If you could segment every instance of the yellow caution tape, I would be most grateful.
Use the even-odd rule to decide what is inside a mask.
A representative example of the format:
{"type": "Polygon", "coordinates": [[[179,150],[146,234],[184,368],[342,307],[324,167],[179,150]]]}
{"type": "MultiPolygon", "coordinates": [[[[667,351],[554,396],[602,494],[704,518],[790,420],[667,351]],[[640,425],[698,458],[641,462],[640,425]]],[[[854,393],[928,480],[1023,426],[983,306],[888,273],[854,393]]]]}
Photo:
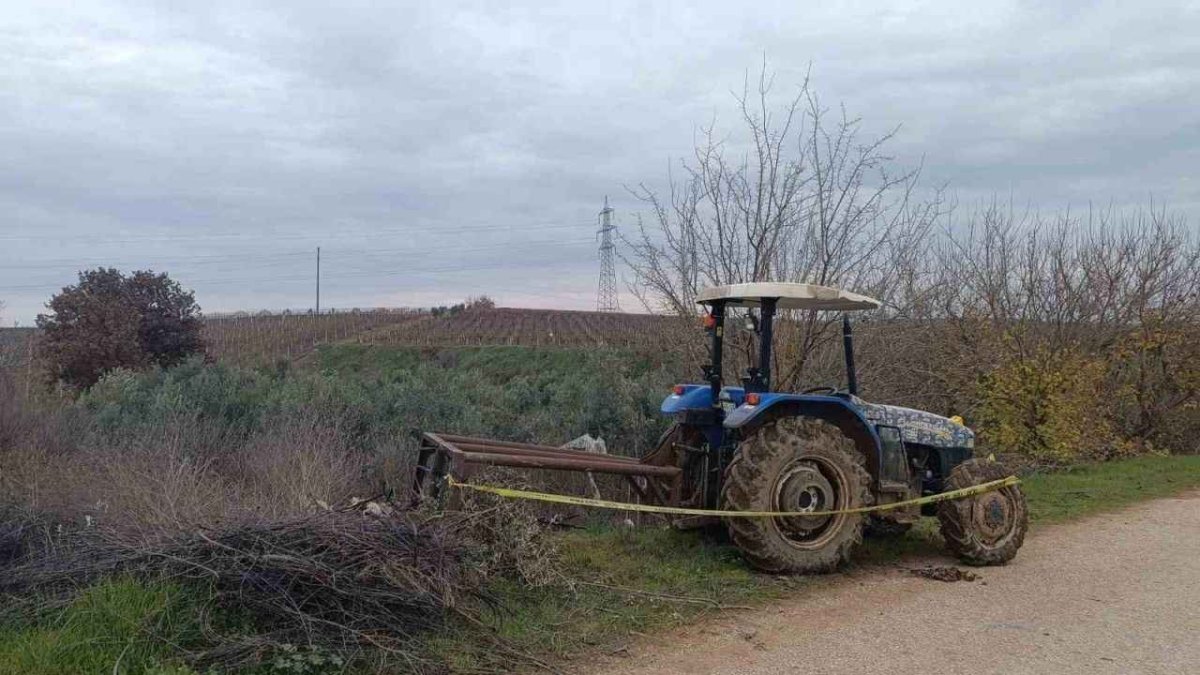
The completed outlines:
{"type": "Polygon", "coordinates": [[[732,511],[709,509],[697,509],[629,503],[579,497],[460,482],[447,475],[447,484],[453,487],[494,494],[503,497],[620,510],[662,514],[716,516],[725,518],[736,517],[784,517],[791,516],[820,517],[844,514],[857,514],[879,512],[964,498],[1020,484],[1020,479],[1014,476],[948,492],[905,501],[874,506],[818,512],[756,511],[732,511]]]}

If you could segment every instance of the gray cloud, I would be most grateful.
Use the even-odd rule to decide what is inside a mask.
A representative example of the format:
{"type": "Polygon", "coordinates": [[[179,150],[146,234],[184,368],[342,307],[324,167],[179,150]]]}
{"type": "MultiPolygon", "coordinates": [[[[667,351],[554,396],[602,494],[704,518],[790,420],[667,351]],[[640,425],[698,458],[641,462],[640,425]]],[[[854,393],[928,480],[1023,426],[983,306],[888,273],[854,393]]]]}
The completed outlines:
{"type": "Polygon", "coordinates": [[[1093,203],[1136,207],[1152,197],[1197,221],[1200,211],[1200,10],[1195,3],[1048,4],[927,2],[902,4],[692,3],[405,3],[392,7],[285,2],[125,3],[4,4],[0,13],[0,300],[6,301],[5,320],[30,321],[42,302],[79,267],[100,264],[167,269],[196,290],[206,309],[303,306],[310,302],[312,248],[325,249],[325,301],[330,305],[428,304],[486,292],[509,304],[588,308],[594,300],[594,215],[606,193],[629,224],[637,207],[621,185],[662,182],[670,159],[688,153],[696,125],[716,117],[734,127],[730,93],[767,55],[783,96],[812,68],[816,88],[830,105],[843,102],[873,133],[903,125],[891,149],[902,162],[924,161],[928,181],[949,184],[963,202],[998,193],[1046,210],[1093,203]]]}

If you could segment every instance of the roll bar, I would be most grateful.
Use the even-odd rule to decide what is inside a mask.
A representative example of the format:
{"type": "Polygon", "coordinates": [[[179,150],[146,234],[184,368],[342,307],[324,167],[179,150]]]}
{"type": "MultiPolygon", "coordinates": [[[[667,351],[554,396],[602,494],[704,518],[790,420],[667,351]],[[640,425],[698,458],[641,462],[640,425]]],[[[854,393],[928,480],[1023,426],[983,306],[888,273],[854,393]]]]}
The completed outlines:
{"type": "MultiPolygon", "coordinates": [[[[749,392],[770,392],[774,326],[778,298],[765,298],[758,298],[756,304],[759,310],[759,357],[757,367],[749,367],[745,381],[745,389],[749,392]]],[[[703,301],[710,311],[707,326],[710,333],[710,363],[703,366],[704,378],[711,387],[713,406],[720,407],[719,395],[723,385],[723,344],[727,299],[703,301]]],[[[842,331],[847,390],[852,395],[858,395],[858,385],[854,355],[853,332],[848,313],[842,315],[842,331]]]]}

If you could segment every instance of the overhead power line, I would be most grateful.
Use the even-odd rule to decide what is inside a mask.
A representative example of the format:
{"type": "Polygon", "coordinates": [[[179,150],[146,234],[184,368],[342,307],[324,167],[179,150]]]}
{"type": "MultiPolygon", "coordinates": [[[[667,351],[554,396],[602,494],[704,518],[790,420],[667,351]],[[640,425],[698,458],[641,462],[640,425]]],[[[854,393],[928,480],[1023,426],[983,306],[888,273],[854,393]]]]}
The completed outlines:
{"type": "MultiPolygon", "coordinates": [[[[344,280],[376,278],[393,292],[416,282],[440,282],[435,277],[450,273],[468,273],[488,270],[545,269],[570,265],[570,255],[563,255],[564,249],[594,244],[594,237],[565,240],[561,237],[525,239],[516,236],[528,232],[580,229],[587,224],[548,223],[522,226],[477,226],[424,229],[419,233],[434,240],[448,236],[474,233],[499,235],[504,240],[470,247],[457,243],[446,245],[423,245],[415,240],[413,228],[398,230],[376,230],[361,236],[385,239],[389,233],[411,235],[405,248],[345,247],[320,245],[320,286],[335,288],[344,280]],[[431,264],[433,254],[450,254],[457,257],[496,253],[477,264],[431,264]],[[537,260],[530,253],[552,253],[550,259],[537,260]]],[[[131,255],[127,245],[121,260],[112,260],[94,250],[79,256],[29,261],[0,262],[0,270],[20,271],[20,285],[0,285],[0,294],[53,292],[75,281],[75,271],[99,266],[168,271],[181,283],[202,292],[209,288],[236,285],[252,286],[265,290],[281,290],[285,284],[291,294],[294,282],[313,282],[313,249],[256,253],[244,252],[160,255],[131,255]],[[38,284],[32,281],[40,272],[57,277],[38,284]]],[[[270,234],[257,234],[249,236],[199,235],[172,237],[143,237],[128,239],[102,239],[106,243],[200,242],[242,242],[257,238],[269,242],[308,239],[309,235],[295,237],[270,234]]],[[[517,289],[499,286],[490,278],[481,282],[482,292],[497,291],[538,298],[580,300],[578,291],[555,292],[545,284],[517,289]]],[[[37,240],[44,237],[4,235],[0,241],[37,240]]],[[[358,243],[358,237],[349,237],[349,241],[358,243]]],[[[329,231],[315,236],[330,237],[329,231]]]]}
{"type": "MultiPolygon", "coordinates": [[[[60,270],[65,267],[181,267],[235,264],[242,268],[251,263],[256,267],[294,263],[303,264],[312,258],[313,252],[305,251],[279,253],[178,256],[159,257],[151,256],[137,260],[109,260],[95,254],[84,257],[64,258],[23,263],[5,264],[4,269],[47,270],[60,270]]],[[[397,256],[417,252],[422,254],[450,252],[457,253],[480,253],[515,248],[527,249],[534,246],[550,245],[559,246],[576,246],[594,243],[593,238],[566,240],[558,239],[514,240],[477,247],[465,247],[460,244],[439,247],[373,248],[366,250],[341,249],[322,247],[322,256],[327,260],[374,260],[382,258],[394,265],[397,256]]]]}
{"type": "MultiPolygon", "coordinates": [[[[354,271],[325,276],[326,283],[347,278],[359,278],[389,276],[394,276],[402,280],[409,277],[412,272],[437,274],[451,272],[462,272],[501,269],[527,269],[532,265],[545,265],[557,262],[568,264],[567,260],[561,258],[548,261],[533,261],[508,257],[499,262],[479,265],[454,265],[430,268],[415,266],[385,269],[370,269],[348,265],[341,265],[354,271]]],[[[307,273],[300,273],[283,276],[276,275],[268,276],[229,276],[209,277],[190,275],[176,279],[189,286],[213,286],[259,282],[274,284],[299,281],[312,282],[311,270],[307,273]]],[[[0,287],[0,292],[40,290],[52,290],[63,285],[62,280],[36,284],[29,284],[0,287]]],[[[397,260],[393,259],[389,262],[394,266],[397,260]]],[[[323,250],[323,259],[327,257],[323,250]]]]}
{"type": "MultiPolygon", "coordinates": [[[[438,235],[488,231],[499,233],[517,231],[572,229],[582,230],[591,224],[586,222],[578,223],[551,222],[527,224],[517,223],[509,225],[486,224],[459,226],[453,224],[421,223],[399,228],[362,228],[355,226],[340,226],[350,232],[342,232],[339,236],[373,238],[394,235],[408,235],[423,234],[438,235]]],[[[249,240],[281,241],[326,240],[330,237],[329,228],[318,231],[302,233],[276,232],[245,232],[218,234],[169,234],[128,237],[85,234],[71,237],[76,241],[99,241],[103,243],[139,243],[197,241],[216,241],[243,242],[249,240]]],[[[58,241],[62,239],[61,235],[40,235],[1,235],[0,241],[58,241]]]]}

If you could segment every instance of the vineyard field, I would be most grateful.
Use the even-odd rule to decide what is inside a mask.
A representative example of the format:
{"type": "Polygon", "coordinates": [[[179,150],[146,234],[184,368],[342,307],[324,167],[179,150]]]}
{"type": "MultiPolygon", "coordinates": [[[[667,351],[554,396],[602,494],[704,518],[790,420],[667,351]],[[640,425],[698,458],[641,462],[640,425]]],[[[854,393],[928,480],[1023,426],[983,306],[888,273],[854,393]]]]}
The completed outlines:
{"type": "Polygon", "coordinates": [[[417,321],[389,326],[361,335],[357,342],[368,344],[429,347],[452,346],[515,345],[537,347],[601,348],[606,347],[624,348],[637,350],[654,348],[680,325],[677,319],[655,315],[510,308],[476,308],[453,314],[438,316],[427,314],[417,321]]]}
{"type": "Polygon", "coordinates": [[[397,326],[418,321],[428,313],[423,310],[409,309],[373,309],[366,310],[334,311],[320,314],[306,313],[243,313],[209,316],[205,317],[202,331],[207,353],[216,360],[237,365],[260,365],[280,360],[289,360],[303,357],[319,345],[352,340],[377,329],[397,326]]]}
{"type": "Polygon", "coordinates": [[[210,355],[221,361],[246,365],[303,357],[322,344],[349,343],[355,344],[433,348],[468,346],[516,345],[533,347],[654,349],[680,327],[678,319],[653,315],[589,312],[581,311],[478,307],[456,311],[433,312],[425,309],[397,309],[321,314],[279,314],[210,318],[205,321],[204,337],[210,355]]]}
{"type": "MultiPolygon", "coordinates": [[[[638,314],[538,309],[472,307],[456,311],[400,308],[333,311],[321,314],[284,312],[235,313],[204,316],[202,335],[208,355],[218,361],[236,365],[255,366],[303,358],[321,345],[341,343],[387,346],[428,348],[505,345],[554,348],[618,348],[639,351],[658,351],[671,344],[695,339],[695,327],[672,317],[638,314]]],[[[29,370],[36,333],[35,329],[0,328],[0,368],[29,370]]]]}

